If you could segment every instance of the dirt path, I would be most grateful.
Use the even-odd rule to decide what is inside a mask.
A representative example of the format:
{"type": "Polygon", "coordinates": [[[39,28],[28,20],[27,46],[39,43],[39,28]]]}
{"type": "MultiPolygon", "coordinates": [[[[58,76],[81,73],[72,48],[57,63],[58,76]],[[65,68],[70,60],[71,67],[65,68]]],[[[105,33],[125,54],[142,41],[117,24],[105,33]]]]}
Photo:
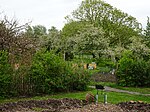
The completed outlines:
{"type": "MultiPolygon", "coordinates": [[[[106,86],[103,87],[105,88],[104,91],[109,91],[116,92],[125,93],[137,95],[150,96],[150,94],[144,94],[137,92],[133,92],[125,90],[122,90],[110,87],[106,86]]],[[[91,88],[95,88],[95,86],[88,86],[91,88]]]]}

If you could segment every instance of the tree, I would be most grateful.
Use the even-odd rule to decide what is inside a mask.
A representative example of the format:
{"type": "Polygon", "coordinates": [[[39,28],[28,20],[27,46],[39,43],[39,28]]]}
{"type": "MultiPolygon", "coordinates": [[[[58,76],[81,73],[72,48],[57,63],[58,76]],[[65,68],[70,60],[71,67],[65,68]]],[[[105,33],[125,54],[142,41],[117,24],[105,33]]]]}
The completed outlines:
{"type": "Polygon", "coordinates": [[[57,27],[52,26],[51,29],[48,30],[48,34],[46,46],[46,49],[50,51],[51,50],[55,50],[53,51],[59,52],[60,48],[61,50],[61,44],[60,46],[61,42],[61,35],[59,30],[57,29],[55,28],[57,27]]]}
{"type": "Polygon", "coordinates": [[[85,54],[92,54],[94,59],[96,57],[96,55],[100,55],[103,51],[105,49],[109,46],[109,42],[108,38],[106,38],[104,37],[104,33],[103,29],[98,28],[91,25],[87,25],[83,30],[79,32],[80,33],[75,36],[75,41],[76,45],[75,43],[74,47],[76,51],[75,51],[76,53],[85,54]]]}
{"type": "Polygon", "coordinates": [[[83,31],[83,29],[87,23],[74,21],[70,21],[69,23],[65,24],[65,25],[62,30],[61,35],[62,36],[61,39],[61,49],[64,55],[64,59],[68,59],[66,60],[72,59],[75,51],[74,48],[75,43],[76,45],[75,39],[77,34],[79,34],[82,29],[83,31]]]}
{"type": "Polygon", "coordinates": [[[150,55],[150,49],[146,44],[146,43],[143,38],[139,37],[132,37],[133,38],[130,38],[131,42],[128,46],[127,45],[128,49],[132,51],[134,55],[137,59],[140,59],[145,58],[143,59],[148,60],[150,55]]]}
{"type": "Polygon", "coordinates": [[[148,16],[147,24],[145,32],[145,41],[146,41],[148,46],[150,47],[150,21],[148,16]]]}
{"type": "Polygon", "coordinates": [[[0,22],[0,50],[2,50],[3,52],[3,50],[8,52],[9,54],[9,62],[14,66],[15,63],[18,63],[23,64],[28,63],[29,65],[29,61],[31,61],[32,60],[28,60],[35,50],[35,45],[33,40],[26,37],[26,36],[23,31],[27,27],[28,23],[27,23],[24,25],[19,26],[16,20],[8,20],[5,16],[2,21],[1,19],[0,22]],[[25,57],[28,56],[28,57],[26,60],[25,57]]]}
{"type": "MultiPolygon", "coordinates": [[[[28,26],[27,32],[30,32],[28,33],[33,34],[34,38],[39,38],[47,34],[47,30],[45,26],[39,25],[34,26],[30,27],[32,26],[28,26]]],[[[33,38],[33,37],[32,36],[32,38],[33,38]]]]}
{"type": "Polygon", "coordinates": [[[66,24],[65,25],[62,30],[62,34],[63,38],[68,38],[74,36],[82,30],[85,26],[86,25],[89,23],[77,21],[72,21],[66,24]]]}
{"type": "Polygon", "coordinates": [[[17,21],[13,20],[10,20],[10,21],[5,17],[1,20],[0,21],[0,50],[7,50],[9,52],[12,45],[16,43],[15,42],[20,35],[22,31],[26,26],[27,24],[20,26],[18,25],[17,21]]]}
{"type": "Polygon", "coordinates": [[[38,45],[37,44],[38,48],[44,47],[46,43],[47,39],[47,30],[45,26],[39,25],[35,25],[37,26],[31,26],[33,27],[29,26],[27,27],[25,33],[26,37],[34,39],[37,43],[38,45]]]}
{"type": "Polygon", "coordinates": [[[93,23],[98,23],[98,25],[102,26],[104,29],[105,25],[104,22],[110,22],[120,25],[125,25],[131,28],[136,29],[138,30],[139,28],[139,24],[136,19],[136,18],[133,17],[128,15],[128,14],[121,11],[116,8],[115,8],[109,4],[104,2],[105,1],[99,0],[84,0],[86,1],[82,1],[82,2],[78,9],[74,11],[73,11],[72,15],[75,20],[82,21],[87,21],[93,23]]]}
{"type": "Polygon", "coordinates": [[[74,11],[73,12],[71,17],[73,18],[70,20],[79,21],[79,22],[84,21],[91,23],[89,24],[94,24],[94,26],[98,27],[102,27],[105,32],[105,36],[110,38],[110,43],[111,45],[122,44],[122,46],[129,43],[129,39],[131,36],[140,34],[141,32],[140,24],[137,22],[136,18],[133,17],[115,8],[109,4],[104,2],[100,0],[84,0],[86,1],[82,1],[81,6],[80,4],[79,8],[74,11]]]}
{"type": "Polygon", "coordinates": [[[65,25],[62,31],[63,47],[64,52],[65,50],[65,56],[70,54],[89,54],[93,55],[94,59],[96,56],[96,55],[100,55],[104,49],[108,47],[108,38],[105,38],[104,35],[105,34],[102,28],[98,28],[93,26],[94,25],[87,23],[89,22],[81,22],[73,21],[65,25]]]}

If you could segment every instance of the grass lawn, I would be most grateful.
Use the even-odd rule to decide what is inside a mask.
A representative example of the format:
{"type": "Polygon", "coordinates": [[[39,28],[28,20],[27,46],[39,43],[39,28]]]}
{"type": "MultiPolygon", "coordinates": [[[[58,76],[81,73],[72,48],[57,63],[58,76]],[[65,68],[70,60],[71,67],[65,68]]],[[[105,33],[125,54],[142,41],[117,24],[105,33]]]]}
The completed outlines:
{"type": "MultiPolygon", "coordinates": [[[[95,89],[91,89],[91,90],[83,92],[66,93],[61,93],[53,95],[39,96],[34,97],[30,98],[20,98],[8,99],[4,99],[2,100],[1,98],[0,103],[2,103],[13,102],[27,100],[46,100],[52,98],[60,99],[61,98],[70,98],[85,99],[85,97],[86,93],[91,92],[92,92],[95,96],[97,91],[95,89]]],[[[122,102],[134,100],[135,101],[142,101],[148,103],[150,103],[150,97],[137,95],[132,95],[124,93],[108,92],[106,93],[108,97],[108,103],[115,104],[122,102]]],[[[99,90],[99,102],[103,102],[103,96],[99,90]]]]}

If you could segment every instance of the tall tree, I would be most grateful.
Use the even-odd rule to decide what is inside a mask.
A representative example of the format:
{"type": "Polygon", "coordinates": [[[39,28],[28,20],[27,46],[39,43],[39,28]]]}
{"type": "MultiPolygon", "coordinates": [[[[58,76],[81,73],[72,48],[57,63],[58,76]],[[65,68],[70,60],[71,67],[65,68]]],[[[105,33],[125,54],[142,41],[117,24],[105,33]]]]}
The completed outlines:
{"type": "Polygon", "coordinates": [[[73,36],[80,32],[85,26],[85,25],[89,24],[87,22],[73,21],[70,22],[66,24],[65,25],[62,30],[62,34],[63,38],[68,38],[73,36]]]}
{"type": "Polygon", "coordinates": [[[98,55],[102,54],[103,50],[107,48],[109,46],[109,42],[108,38],[105,38],[104,36],[104,32],[102,28],[101,29],[93,26],[91,25],[87,25],[83,30],[79,32],[80,33],[76,35],[74,40],[75,40],[74,51],[75,49],[77,53],[84,54],[89,54],[93,55],[93,58],[97,57],[95,56],[98,55]]]}
{"type": "Polygon", "coordinates": [[[48,36],[46,45],[46,49],[49,50],[56,50],[54,51],[59,52],[60,48],[61,48],[60,43],[61,45],[61,37],[60,32],[57,28],[56,30],[56,27],[52,26],[51,29],[48,30],[48,36]]]}
{"type": "Polygon", "coordinates": [[[150,48],[150,21],[148,16],[147,19],[148,17],[147,22],[147,24],[145,32],[145,39],[147,43],[147,44],[150,48]]]}
{"type": "Polygon", "coordinates": [[[128,49],[132,51],[135,57],[139,58],[143,58],[147,60],[149,59],[150,53],[150,49],[146,44],[146,43],[143,38],[139,37],[133,37],[129,39],[131,40],[131,42],[128,46],[128,49]]]}
{"type": "Polygon", "coordinates": [[[71,59],[73,56],[74,51],[75,53],[74,46],[76,44],[75,40],[77,33],[78,35],[80,31],[83,30],[83,29],[87,23],[75,21],[69,21],[69,23],[65,24],[65,25],[62,30],[61,35],[62,36],[61,39],[61,50],[62,50],[64,55],[64,59],[71,59]]]}
{"type": "Polygon", "coordinates": [[[39,25],[35,25],[37,26],[28,26],[26,29],[25,33],[26,37],[28,37],[34,39],[37,43],[38,48],[43,47],[45,46],[47,39],[47,30],[45,26],[39,25]]]}
{"type": "Polygon", "coordinates": [[[135,18],[115,8],[109,4],[104,2],[105,1],[99,0],[84,0],[86,1],[82,1],[81,6],[80,4],[79,8],[74,11],[73,10],[72,16],[72,20],[79,21],[86,21],[92,24],[97,27],[102,27],[105,32],[105,36],[109,37],[110,39],[110,43],[113,45],[119,44],[123,46],[128,43],[129,43],[129,37],[134,36],[132,35],[137,35],[142,32],[141,31],[140,25],[135,18]]]}

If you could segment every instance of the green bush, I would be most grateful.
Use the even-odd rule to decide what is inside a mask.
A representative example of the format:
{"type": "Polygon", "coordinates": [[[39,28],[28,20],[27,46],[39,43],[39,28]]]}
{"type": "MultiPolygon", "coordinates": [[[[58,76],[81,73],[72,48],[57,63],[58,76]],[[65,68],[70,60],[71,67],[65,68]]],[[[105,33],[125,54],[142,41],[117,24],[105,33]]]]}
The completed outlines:
{"type": "Polygon", "coordinates": [[[150,72],[150,67],[149,65],[150,63],[142,59],[137,59],[132,57],[134,57],[132,53],[133,52],[126,52],[123,56],[119,61],[119,66],[117,72],[117,76],[118,84],[121,86],[138,86],[140,87],[145,86],[149,86],[150,84],[150,74],[149,70],[150,72]]]}
{"type": "Polygon", "coordinates": [[[8,53],[5,51],[0,51],[0,95],[1,97],[5,97],[11,95],[13,93],[11,88],[12,80],[12,70],[10,64],[8,62],[8,53]]]}
{"type": "Polygon", "coordinates": [[[89,83],[90,72],[89,74],[87,71],[83,70],[83,68],[73,68],[75,69],[71,69],[71,75],[72,73],[71,78],[71,83],[68,85],[72,85],[69,87],[71,91],[74,90],[82,91],[87,90],[87,86],[89,83]]]}
{"type": "Polygon", "coordinates": [[[87,85],[88,79],[87,74],[82,70],[74,70],[71,65],[66,63],[63,59],[56,55],[51,52],[45,52],[41,51],[37,53],[36,53],[34,57],[30,72],[29,76],[28,74],[28,79],[30,79],[33,89],[32,93],[37,94],[35,93],[46,94],[56,92],[68,91],[77,90],[85,90],[87,85]]]}
{"type": "Polygon", "coordinates": [[[69,62],[64,61],[63,59],[56,55],[52,52],[47,52],[41,51],[37,52],[33,58],[33,60],[31,66],[20,66],[18,70],[13,70],[11,66],[8,61],[8,53],[4,51],[0,51],[0,98],[6,97],[17,96],[22,96],[42,94],[46,94],[58,92],[72,91],[77,90],[85,90],[87,89],[87,85],[89,81],[89,75],[81,68],[73,68],[72,64],[69,62]]]}

